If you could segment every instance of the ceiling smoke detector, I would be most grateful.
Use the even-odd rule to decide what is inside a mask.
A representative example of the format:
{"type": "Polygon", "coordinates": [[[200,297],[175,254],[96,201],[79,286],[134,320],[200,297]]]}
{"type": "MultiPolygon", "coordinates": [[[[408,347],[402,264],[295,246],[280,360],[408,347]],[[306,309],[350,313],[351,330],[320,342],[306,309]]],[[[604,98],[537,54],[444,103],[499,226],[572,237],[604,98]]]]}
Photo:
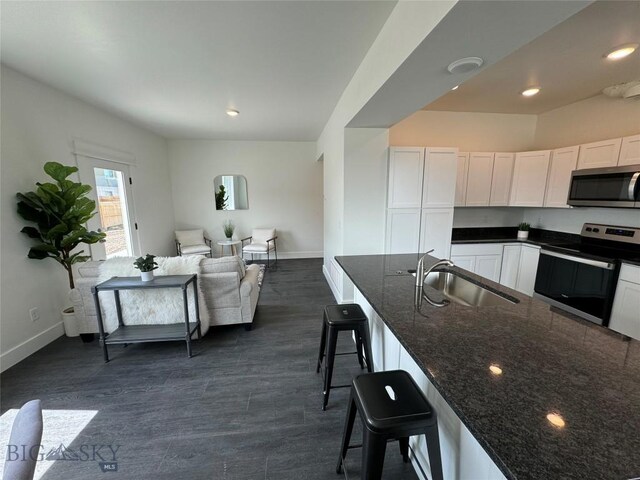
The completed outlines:
{"type": "Polygon", "coordinates": [[[464,57],[466,58],[459,59],[453,62],[447,66],[447,71],[452,74],[466,73],[481,67],[484,62],[482,58],[478,57],[464,57]]]}
{"type": "Polygon", "coordinates": [[[610,97],[617,98],[623,98],[627,99],[640,97],[640,79],[635,81],[625,83],[619,84],[604,88],[602,92],[606,95],[610,97]]]}

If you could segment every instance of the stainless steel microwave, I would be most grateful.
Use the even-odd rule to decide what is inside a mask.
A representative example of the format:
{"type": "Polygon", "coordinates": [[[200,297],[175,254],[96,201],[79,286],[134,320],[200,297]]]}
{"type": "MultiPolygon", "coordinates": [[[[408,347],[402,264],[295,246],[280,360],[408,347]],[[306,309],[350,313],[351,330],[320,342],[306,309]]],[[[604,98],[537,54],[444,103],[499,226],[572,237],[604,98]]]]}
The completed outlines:
{"type": "Polygon", "coordinates": [[[570,189],[567,204],[574,206],[587,206],[633,208],[640,208],[640,164],[627,166],[577,170],[572,172],[570,189]]]}

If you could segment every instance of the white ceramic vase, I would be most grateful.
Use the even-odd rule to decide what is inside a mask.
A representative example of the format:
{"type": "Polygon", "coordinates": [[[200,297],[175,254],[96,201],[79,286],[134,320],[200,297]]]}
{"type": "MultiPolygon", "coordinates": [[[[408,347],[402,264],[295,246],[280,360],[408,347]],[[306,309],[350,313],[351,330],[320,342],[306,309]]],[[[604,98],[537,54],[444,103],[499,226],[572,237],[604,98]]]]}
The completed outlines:
{"type": "Polygon", "coordinates": [[[71,337],[75,337],[79,336],[79,332],[73,307],[66,307],[62,312],[62,316],[65,334],[66,336],[71,337]]]}
{"type": "Polygon", "coordinates": [[[518,230],[517,235],[517,239],[520,240],[526,240],[528,237],[529,231],[518,230]]]}
{"type": "Polygon", "coordinates": [[[153,272],[154,271],[151,271],[147,272],[141,272],[141,280],[144,282],[152,281],[154,277],[153,272]]]}

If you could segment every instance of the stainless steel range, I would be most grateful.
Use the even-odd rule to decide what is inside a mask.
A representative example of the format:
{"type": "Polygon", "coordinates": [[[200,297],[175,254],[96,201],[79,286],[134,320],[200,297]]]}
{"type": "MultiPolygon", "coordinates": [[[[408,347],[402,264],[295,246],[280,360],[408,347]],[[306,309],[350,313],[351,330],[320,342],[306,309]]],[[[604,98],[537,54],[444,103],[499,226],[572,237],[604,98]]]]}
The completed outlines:
{"type": "Polygon", "coordinates": [[[584,223],[580,237],[580,242],[575,244],[562,244],[545,246],[541,249],[534,291],[534,297],[542,299],[550,304],[601,325],[607,325],[610,317],[621,262],[625,260],[640,261],[640,228],[584,223]]]}

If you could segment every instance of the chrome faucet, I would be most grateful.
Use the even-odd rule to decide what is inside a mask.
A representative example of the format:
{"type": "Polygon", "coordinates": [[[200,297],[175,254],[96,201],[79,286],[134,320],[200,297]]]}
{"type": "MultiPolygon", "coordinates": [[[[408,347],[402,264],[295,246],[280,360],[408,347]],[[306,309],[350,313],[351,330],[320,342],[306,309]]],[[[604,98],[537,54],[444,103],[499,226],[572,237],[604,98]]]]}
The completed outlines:
{"type": "Polygon", "coordinates": [[[434,252],[435,249],[431,249],[422,256],[419,260],[416,269],[416,284],[415,282],[416,287],[421,287],[424,279],[424,260],[426,256],[433,252],[434,252]]]}
{"type": "Polygon", "coordinates": [[[414,301],[415,308],[419,312],[422,305],[422,300],[424,299],[433,306],[440,307],[448,305],[449,301],[445,299],[441,302],[436,302],[430,299],[424,292],[424,281],[427,275],[434,271],[436,268],[445,266],[453,268],[454,264],[450,259],[441,259],[431,266],[425,271],[424,266],[424,260],[426,256],[434,251],[434,248],[420,258],[416,270],[416,279],[414,301]]]}

